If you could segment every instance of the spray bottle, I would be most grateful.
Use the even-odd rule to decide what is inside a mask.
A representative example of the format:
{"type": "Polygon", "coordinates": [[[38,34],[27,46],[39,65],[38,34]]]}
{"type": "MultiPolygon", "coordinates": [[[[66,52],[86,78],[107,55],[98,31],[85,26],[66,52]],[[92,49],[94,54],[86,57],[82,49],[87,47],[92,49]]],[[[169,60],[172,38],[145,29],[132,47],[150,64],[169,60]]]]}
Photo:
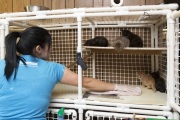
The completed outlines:
{"type": "Polygon", "coordinates": [[[64,108],[62,107],[58,112],[58,120],[64,120],[64,108]]]}

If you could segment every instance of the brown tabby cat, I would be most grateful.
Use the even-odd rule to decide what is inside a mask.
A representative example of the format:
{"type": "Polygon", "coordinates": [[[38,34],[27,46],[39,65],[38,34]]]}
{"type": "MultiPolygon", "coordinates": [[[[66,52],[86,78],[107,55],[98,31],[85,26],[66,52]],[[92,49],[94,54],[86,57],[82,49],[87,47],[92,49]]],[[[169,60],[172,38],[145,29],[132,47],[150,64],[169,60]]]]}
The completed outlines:
{"type": "Polygon", "coordinates": [[[117,37],[115,42],[113,46],[117,52],[118,51],[119,51],[125,48],[125,47],[129,47],[130,43],[129,39],[125,37],[121,36],[122,37],[117,37]]]}
{"type": "Polygon", "coordinates": [[[155,80],[154,79],[151,75],[147,74],[146,74],[143,72],[136,72],[136,74],[137,78],[141,81],[143,86],[148,87],[146,88],[151,89],[155,92],[156,92],[155,84],[155,80]]]}

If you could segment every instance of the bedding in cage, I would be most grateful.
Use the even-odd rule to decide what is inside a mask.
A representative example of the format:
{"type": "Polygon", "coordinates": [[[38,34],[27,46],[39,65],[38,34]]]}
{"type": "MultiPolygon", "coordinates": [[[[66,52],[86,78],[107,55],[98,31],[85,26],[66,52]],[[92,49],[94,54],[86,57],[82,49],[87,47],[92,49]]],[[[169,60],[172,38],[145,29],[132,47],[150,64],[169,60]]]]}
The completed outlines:
{"type": "Polygon", "coordinates": [[[57,84],[52,94],[52,98],[51,102],[67,103],[66,108],[69,103],[76,104],[76,108],[86,109],[86,107],[82,108],[81,105],[86,105],[91,108],[93,105],[100,109],[98,106],[112,107],[123,106],[127,107],[127,109],[132,109],[134,108],[139,109],[164,110],[169,112],[172,106],[179,111],[179,74],[178,75],[179,68],[177,68],[179,52],[175,48],[179,47],[179,42],[175,36],[179,29],[174,26],[174,21],[173,17],[177,17],[179,13],[173,12],[171,11],[177,8],[177,4],[170,4],[171,5],[135,6],[131,6],[95,8],[79,8],[63,10],[58,10],[20,13],[4,14],[0,14],[1,24],[1,58],[4,56],[4,37],[8,32],[8,30],[13,31],[21,30],[22,27],[26,28],[30,26],[37,25],[48,29],[53,38],[52,51],[50,58],[50,60],[64,64],[73,71],[78,73],[79,83],[80,83],[78,87],[74,87],[66,85],[57,84]],[[82,89],[81,83],[82,79],[82,75],[96,78],[108,82],[132,86],[140,86],[142,90],[142,94],[139,96],[129,96],[107,95],[96,95],[88,93],[86,89],[82,89]],[[160,75],[166,82],[167,93],[155,92],[142,86],[140,82],[134,74],[139,71],[143,71],[149,73],[159,71],[160,75]],[[117,51],[112,47],[113,43],[117,37],[122,36],[121,30],[129,30],[143,39],[143,48],[133,48],[129,47],[125,48],[121,51],[117,51]],[[109,42],[109,47],[101,47],[83,46],[86,40],[93,38],[96,36],[103,36],[107,38],[109,42]],[[89,68],[83,72],[80,65],[77,66],[76,53],[82,53],[82,57],[89,68]],[[176,82],[174,81],[174,77],[176,78],[176,82]]]}

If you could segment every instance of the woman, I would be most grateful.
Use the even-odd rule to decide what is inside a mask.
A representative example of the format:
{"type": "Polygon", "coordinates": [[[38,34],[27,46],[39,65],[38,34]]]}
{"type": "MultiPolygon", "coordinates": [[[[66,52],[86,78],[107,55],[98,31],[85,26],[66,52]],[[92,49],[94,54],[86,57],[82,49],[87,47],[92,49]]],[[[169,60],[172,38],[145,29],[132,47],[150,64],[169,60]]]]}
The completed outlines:
{"type": "MultiPolygon", "coordinates": [[[[78,75],[67,68],[64,65],[53,62],[47,62],[51,49],[51,36],[48,31],[42,28],[38,27],[30,27],[21,32],[13,32],[7,35],[5,39],[6,52],[5,59],[0,61],[0,120],[5,119],[14,119],[12,120],[19,119],[17,120],[24,119],[32,119],[45,120],[46,113],[50,101],[51,93],[56,83],[61,82],[61,83],[76,86],[78,85],[78,75]]],[[[110,91],[115,90],[132,92],[137,90],[137,88],[133,88],[129,89],[128,87],[124,86],[116,85],[109,83],[103,82],[93,78],[83,77],[83,82],[82,86],[93,91],[110,91]]]]}

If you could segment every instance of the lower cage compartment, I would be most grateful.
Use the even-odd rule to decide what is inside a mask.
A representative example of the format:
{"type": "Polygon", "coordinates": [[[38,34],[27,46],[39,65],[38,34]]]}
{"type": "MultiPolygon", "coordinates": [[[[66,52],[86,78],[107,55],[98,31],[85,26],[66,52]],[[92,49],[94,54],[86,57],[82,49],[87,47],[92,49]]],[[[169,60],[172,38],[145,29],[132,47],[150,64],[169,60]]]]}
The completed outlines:
{"type": "MultiPolygon", "coordinates": [[[[64,109],[64,120],[77,120],[77,114],[76,110],[72,109],[64,109]]],[[[58,120],[58,113],[59,109],[55,108],[49,108],[47,113],[46,114],[46,119],[49,120],[58,120]]]]}
{"type": "MultiPolygon", "coordinates": [[[[168,119],[168,117],[164,116],[155,115],[139,114],[126,113],[116,112],[112,112],[96,111],[88,110],[84,110],[84,116],[83,114],[84,118],[82,119],[87,120],[171,120],[173,119],[168,119]]],[[[78,118],[78,111],[74,109],[71,109],[65,108],[64,113],[64,120],[78,120],[79,116],[78,118]]],[[[48,112],[46,114],[46,119],[49,120],[58,120],[58,113],[59,109],[55,108],[49,108],[48,112]]]]}
{"type": "MultiPolygon", "coordinates": [[[[87,90],[83,89],[83,98],[84,100],[95,101],[107,102],[116,103],[130,104],[143,105],[161,105],[166,106],[167,100],[167,95],[166,93],[162,93],[158,91],[154,92],[150,89],[148,89],[142,86],[138,86],[141,88],[142,94],[138,96],[123,96],[113,95],[108,95],[98,94],[98,95],[87,92],[87,90]]],[[[53,90],[51,98],[54,99],[72,99],[76,100],[78,97],[78,88],[76,87],[66,85],[62,84],[58,84],[54,87],[56,88],[53,90]]],[[[130,84],[129,86],[131,86],[130,84]]]]}
{"type": "Polygon", "coordinates": [[[85,116],[86,120],[169,120],[166,117],[162,116],[150,115],[134,114],[117,113],[112,112],[108,112],[94,111],[86,111],[85,116]]]}

